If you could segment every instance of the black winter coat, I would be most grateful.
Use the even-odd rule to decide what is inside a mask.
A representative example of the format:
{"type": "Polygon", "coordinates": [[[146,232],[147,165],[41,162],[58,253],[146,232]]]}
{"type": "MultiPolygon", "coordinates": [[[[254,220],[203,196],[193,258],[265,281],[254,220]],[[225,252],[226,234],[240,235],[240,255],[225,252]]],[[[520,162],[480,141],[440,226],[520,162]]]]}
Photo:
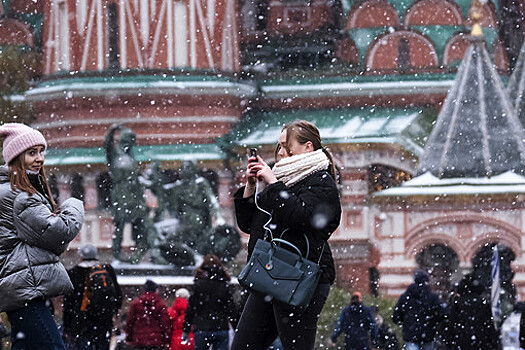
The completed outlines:
{"type": "Polygon", "coordinates": [[[224,280],[220,279],[199,278],[195,280],[189,300],[183,327],[183,331],[189,333],[193,325],[193,331],[224,331],[229,329],[228,323],[229,321],[234,329],[237,325],[238,315],[237,309],[233,299],[233,290],[231,285],[224,280]]]}
{"type": "Polygon", "coordinates": [[[467,294],[456,298],[452,303],[450,315],[450,339],[451,349],[464,350],[495,350],[499,348],[498,343],[499,335],[493,323],[491,307],[489,301],[479,295],[473,294],[467,294]]]}
{"type": "Polygon", "coordinates": [[[345,350],[356,350],[371,349],[373,339],[377,339],[379,336],[377,325],[375,321],[375,317],[371,309],[359,303],[360,304],[351,304],[345,308],[342,312],[336,328],[331,336],[331,340],[335,342],[342,331],[345,333],[345,350]]]}
{"type": "MultiPolygon", "coordinates": [[[[327,171],[320,171],[308,176],[289,188],[281,181],[271,184],[258,194],[258,206],[272,214],[271,223],[267,226],[272,228],[274,238],[278,238],[287,229],[282,237],[299,248],[306,255],[306,244],[303,234],[308,238],[310,246],[309,260],[317,262],[322,250],[323,254],[320,264],[322,271],[319,283],[333,283],[335,279],[335,269],[331,251],[329,245],[325,243],[339,225],[341,216],[341,207],[338,189],[334,180],[327,171]]],[[[265,238],[265,230],[263,226],[269,219],[268,215],[257,209],[254,200],[254,196],[243,198],[244,186],[235,193],[234,198],[237,222],[240,229],[250,235],[248,246],[248,259],[249,259],[257,240],[265,238]]]]}
{"type": "Polygon", "coordinates": [[[402,325],[403,338],[405,342],[425,343],[434,341],[436,335],[438,324],[443,320],[444,314],[444,309],[441,304],[437,295],[431,292],[429,286],[425,284],[417,284],[413,283],[408,287],[406,292],[401,295],[397,303],[393,313],[393,321],[398,324],[402,325]]]}
{"type": "Polygon", "coordinates": [[[72,292],[64,296],[64,309],[63,313],[64,327],[64,333],[74,337],[81,335],[93,339],[105,339],[108,331],[110,335],[113,325],[113,321],[112,317],[117,314],[122,304],[122,293],[117,281],[116,275],[111,265],[103,265],[112,279],[115,287],[115,293],[114,298],[103,305],[99,305],[100,309],[100,313],[96,315],[92,315],[88,316],[80,310],[84,294],[86,279],[90,272],[91,266],[98,265],[98,261],[87,261],[83,262],[69,270],[68,273],[74,288],[72,292]]]}

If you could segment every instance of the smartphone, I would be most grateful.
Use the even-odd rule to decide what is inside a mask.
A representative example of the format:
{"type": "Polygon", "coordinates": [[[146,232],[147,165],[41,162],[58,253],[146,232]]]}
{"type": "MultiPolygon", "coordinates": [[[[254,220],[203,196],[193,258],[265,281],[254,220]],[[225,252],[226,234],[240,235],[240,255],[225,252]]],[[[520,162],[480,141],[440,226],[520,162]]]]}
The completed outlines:
{"type": "Polygon", "coordinates": [[[257,159],[257,149],[255,148],[250,148],[250,162],[255,162],[259,161],[257,159]],[[253,158],[255,159],[252,159],[253,158]]]}

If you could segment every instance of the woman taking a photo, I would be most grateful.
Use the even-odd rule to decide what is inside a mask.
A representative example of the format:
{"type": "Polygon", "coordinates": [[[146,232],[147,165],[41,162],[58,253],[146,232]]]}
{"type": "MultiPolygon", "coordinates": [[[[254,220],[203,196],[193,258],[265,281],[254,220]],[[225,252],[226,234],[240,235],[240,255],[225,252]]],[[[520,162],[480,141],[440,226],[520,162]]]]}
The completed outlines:
{"type": "Polygon", "coordinates": [[[282,238],[298,247],[304,256],[307,250],[306,235],[310,248],[310,253],[307,259],[320,263],[322,271],[321,277],[310,303],[304,308],[297,308],[274,300],[260,293],[251,291],[241,316],[231,350],[249,350],[266,349],[278,335],[285,350],[307,350],[314,349],[318,318],[335,278],[335,270],[332,255],[327,240],[339,225],[341,214],[341,208],[338,190],[335,181],[335,169],[329,152],[322,146],[319,131],[315,125],[307,121],[297,120],[283,127],[275,154],[277,162],[272,170],[259,156],[250,158],[247,168],[247,184],[237,191],[234,197],[237,221],[240,229],[250,235],[248,246],[248,260],[258,239],[282,238]],[[259,194],[255,193],[259,182],[263,182],[266,186],[259,194]]]}
{"type": "Polygon", "coordinates": [[[0,166],[0,312],[6,312],[11,326],[12,349],[65,350],[65,347],[49,309],[45,303],[46,299],[71,292],[73,288],[67,273],[59,258],[80,230],[83,222],[84,210],[82,202],[73,198],[66,200],[59,209],[52,197],[43,168],[45,151],[47,146],[45,139],[40,132],[23,124],[9,123],[0,126],[0,137],[4,138],[2,154],[7,166],[0,166]]]}

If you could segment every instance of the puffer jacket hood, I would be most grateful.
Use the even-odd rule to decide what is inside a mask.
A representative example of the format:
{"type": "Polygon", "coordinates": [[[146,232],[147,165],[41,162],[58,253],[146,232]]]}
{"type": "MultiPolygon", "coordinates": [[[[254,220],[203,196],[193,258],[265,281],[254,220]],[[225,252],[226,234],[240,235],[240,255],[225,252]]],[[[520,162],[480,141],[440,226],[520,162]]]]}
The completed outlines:
{"type": "Polygon", "coordinates": [[[8,170],[7,166],[0,166],[0,248],[0,304],[0,312],[16,310],[24,307],[27,302],[37,298],[48,298],[69,293],[73,288],[65,268],[59,260],[59,256],[66,250],[69,243],[76,237],[82,226],[84,215],[83,203],[77,199],[71,198],[61,203],[61,212],[57,214],[53,213],[51,204],[44,196],[39,193],[32,195],[19,190],[13,190],[9,181],[8,170]]]}

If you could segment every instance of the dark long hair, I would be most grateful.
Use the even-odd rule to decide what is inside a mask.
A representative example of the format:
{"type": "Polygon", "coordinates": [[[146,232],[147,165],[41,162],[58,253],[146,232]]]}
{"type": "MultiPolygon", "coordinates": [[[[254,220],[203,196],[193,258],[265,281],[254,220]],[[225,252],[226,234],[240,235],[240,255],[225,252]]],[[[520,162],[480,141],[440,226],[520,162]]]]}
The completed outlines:
{"type": "MultiPolygon", "coordinates": [[[[305,120],[301,120],[297,119],[283,126],[281,133],[286,130],[286,144],[288,154],[290,141],[293,137],[301,146],[309,141],[312,142],[314,150],[322,149],[326,155],[330,163],[328,171],[335,181],[336,179],[336,171],[333,159],[330,153],[322,144],[319,130],[314,124],[305,120]]],[[[275,160],[277,160],[278,153],[280,149],[280,145],[278,145],[275,151],[275,160]]]]}
{"type": "Polygon", "coordinates": [[[209,255],[204,256],[203,261],[199,267],[195,271],[194,275],[196,279],[214,279],[219,280],[230,281],[231,277],[230,276],[224,267],[221,261],[217,256],[212,254],[207,254],[209,255]]]}
{"type": "MultiPolygon", "coordinates": [[[[30,195],[34,195],[38,192],[36,188],[32,185],[27,175],[26,170],[25,162],[22,161],[22,157],[24,156],[25,152],[16,157],[8,164],[9,170],[9,177],[12,191],[15,191],[17,189],[29,193],[30,195]]],[[[44,189],[51,204],[54,212],[55,212],[59,209],[51,194],[51,191],[46,177],[45,172],[42,166],[39,171],[39,175],[41,178],[44,189]]]]}

